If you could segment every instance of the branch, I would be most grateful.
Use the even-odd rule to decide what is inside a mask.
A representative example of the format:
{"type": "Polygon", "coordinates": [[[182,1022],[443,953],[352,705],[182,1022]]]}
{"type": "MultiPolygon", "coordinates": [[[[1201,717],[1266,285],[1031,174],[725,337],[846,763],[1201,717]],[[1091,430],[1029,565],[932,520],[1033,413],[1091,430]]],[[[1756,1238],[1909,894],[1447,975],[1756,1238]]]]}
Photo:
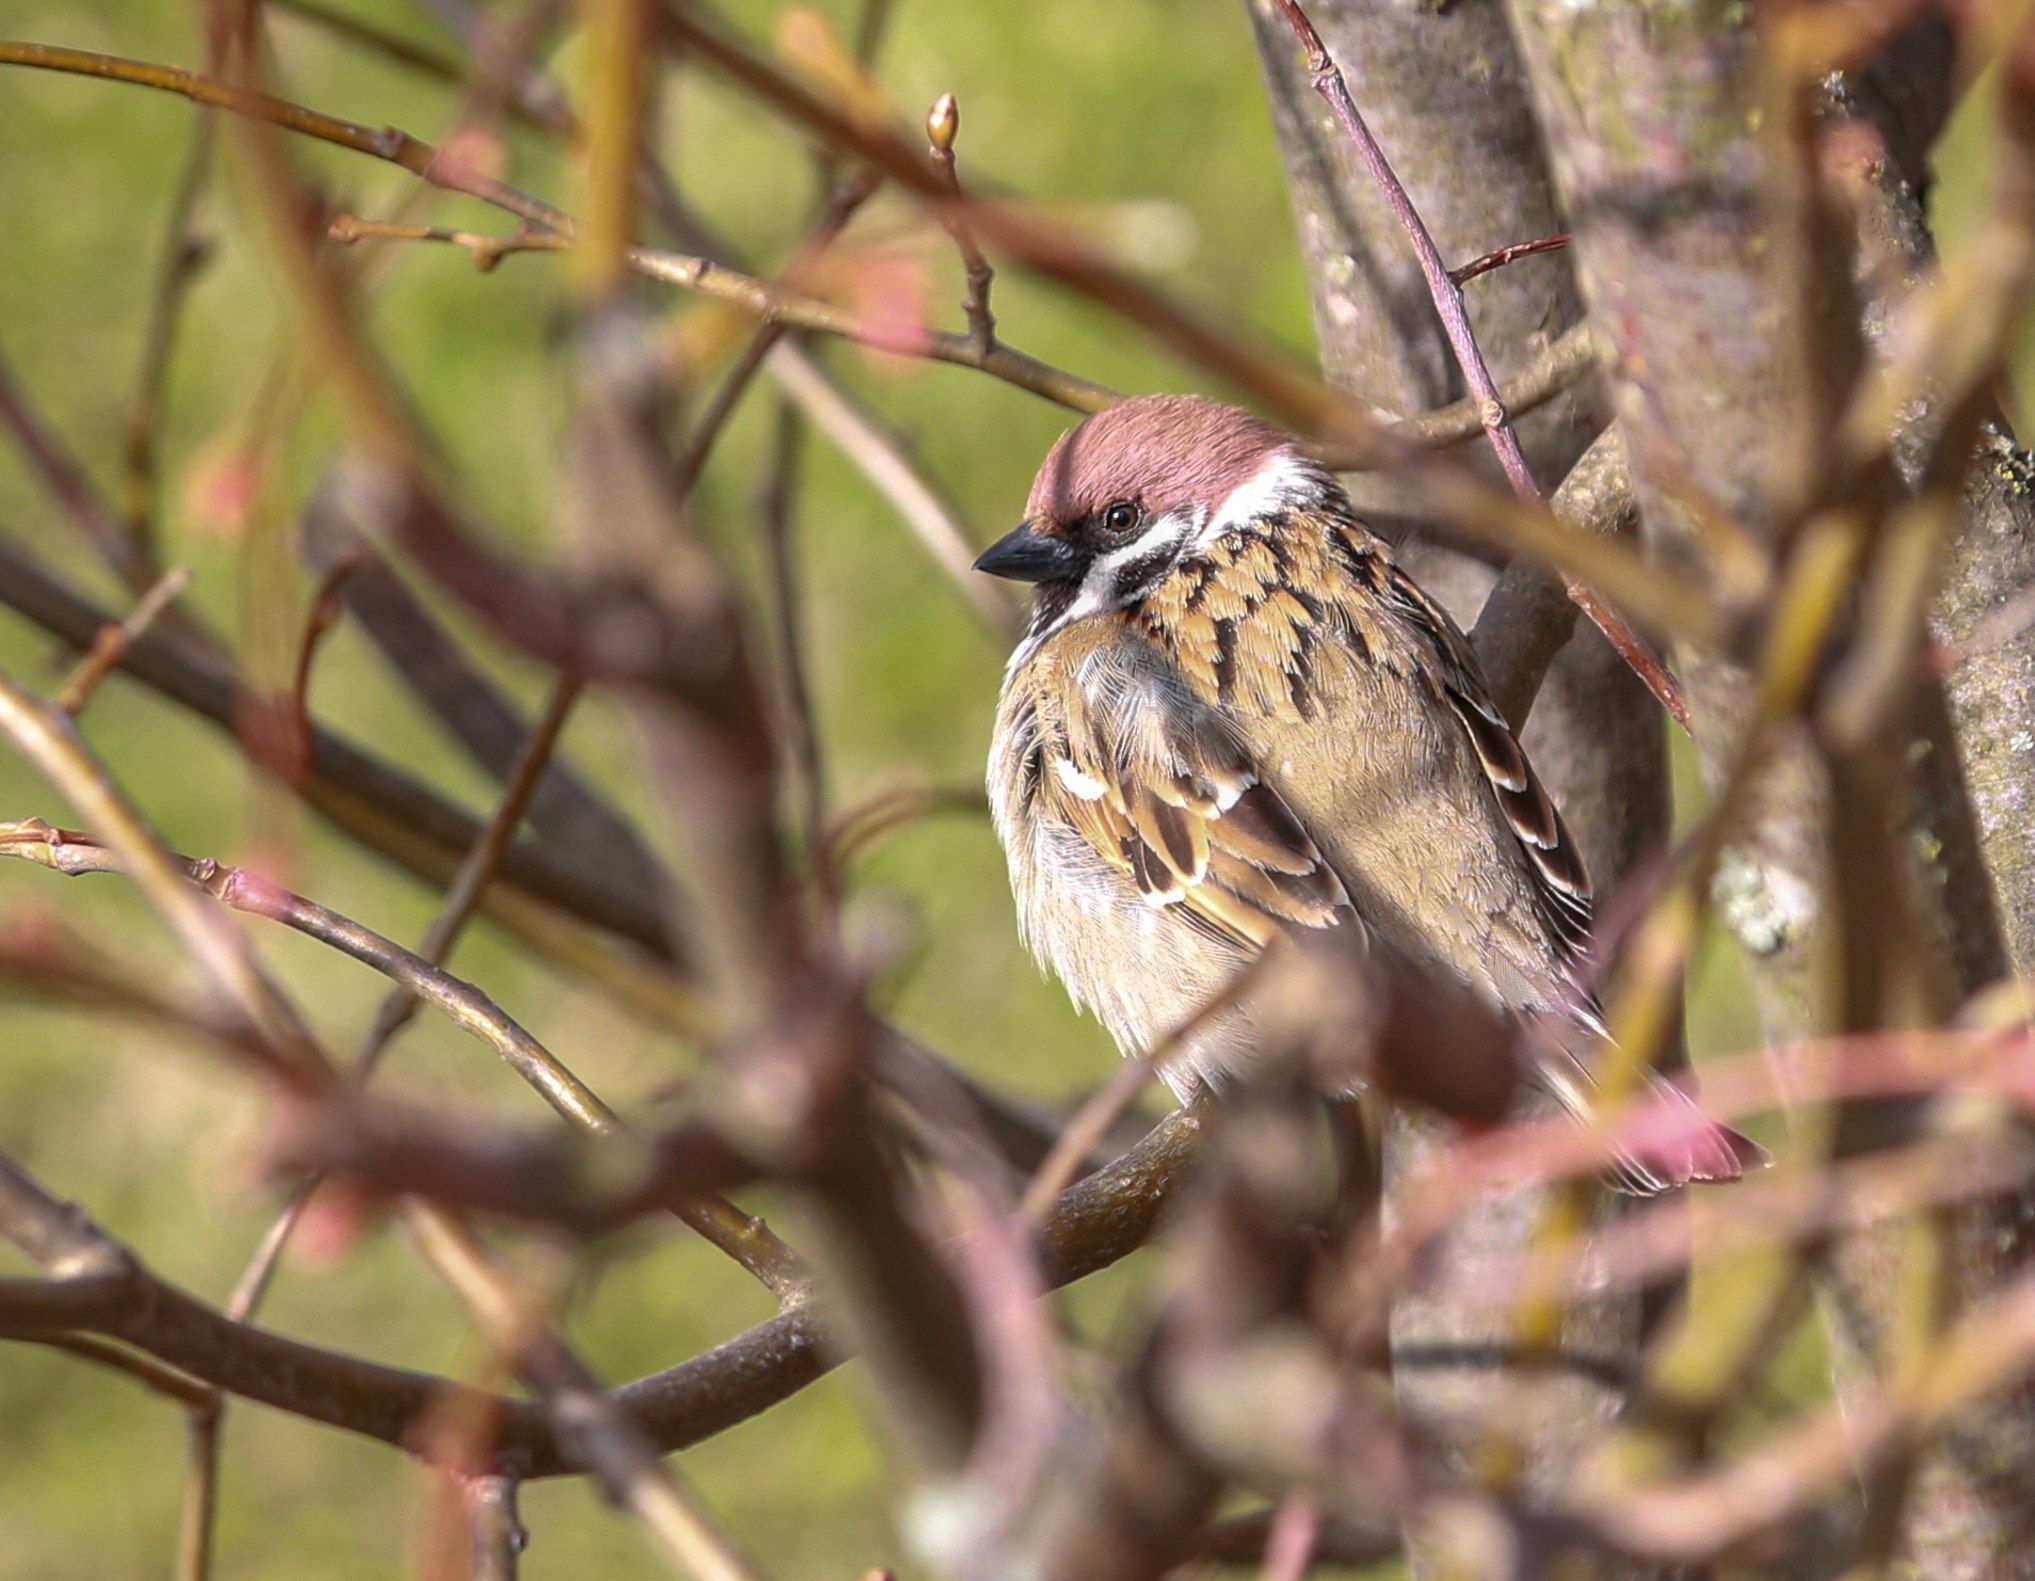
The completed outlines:
{"type": "MultiPolygon", "coordinates": [[[[297,790],[311,806],[344,831],[429,881],[444,884],[480,832],[479,822],[390,766],[326,731],[313,729],[297,790]]],[[[503,875],[515,887],[669,960],[676,949],[655,896],[631,894],[564,859],[552,848],[526,842],[514,846],[504,859],[503,875]]],[[[120,653],[117,668],[231,735],[240,723],[240,700],[253,685],[214,657],[156,631],[141,635],[120,653]]],[[[82,652],[114,618],[44,571],[10,543],[0,540],[0,601],[82,652]]],[[[514,914],[491,899],[488,909],[498,916],[514,914]]]]}
{"type": "MultiPolygon", "coordinates": [[[[499,1423],[492,1469],[520,1480],[580,1470],[539,1409],[528,1401],[488,1398],[447,1379],[385,1366],[286,1339],[225,1317],[138,1267],[125,1293],[106,1291],[81,1326],[121,1340],[207,1385],[306,1418],[409,1450],[426,1415],[448,1400],[491,1412],[499,1423]]],[[[613,1391],[611,1398],[661,1454],[684,1448],[756,1415],[805,1387],[846,1358],[819,1302],[789,1310],[680,1365],[613,1391]]],[[[1048,1283],[1057,1288],[1119,1261],[1148,1240],[1198,1153],[1202,1121],[1190,1111],[1174,1114],[1113,1165],[1068,1190],[1041,1228],[1037,1245],[1048,1283]]],[[[4,1216],[7,1174],[0,1171],[0,1216],[4,1216]]]]}
{"type": "MultiPolygon", "coordinates": [[[[1580,323],[1567,330],[1530,369],[1523,370],[1502,391],[1506,409],[1516,416],[1538,409],[1597,366],[1589,327],[1580,323]]],[[[440,82],[457,82],[463,73],[457,62],[346,16],[331,12],[313,0],[272,0],[279,10],[294,13],[440,82]]],[[[1450,445],[1479,436],[1484,432],[1477,402],[1466,399],[1393,424],[1392,433],[1416,447],[1450,445]]],[[[580,130],[556,90],[542,82],[517,84],[509,109],[522,122],[567,140],[576,140],[580,130]]],[[[720,258],[729,256],[729,247],[677,203],[676,195],[658,185],[653,167],[645,172],[657,194],[664,220],[684,246],[720,258]]],[[[1372,446],[1346,452],[1326,444],[1318,447],[1326,463],[1344,471],[1378,463],[1372,446]]],[[[801,351],[789,351],[773,360],[779,370],[798,365],[809,377],[823,372],[801,351]]],[[[858,401],[853,408],[862,426],[874,421],[858,401]]],[[[893,435],[887,448],[897,448],[893,435]]]]}
{"type": "MultiPolygon", "coordinates": [[[[1469,635],[1491,689],[1493,701],[1515,730],[1523,728],[1545,676],[1573,633],[1579,606],[1537,562],[1515,558],[1492,588],[1469,635]]],[[[1638,508],[1621,439],[1615,427],[1609,427],[1585,453],[1556,492],[1552,509],[1565,524],[1581,532],[1632,537],[1636,534],[1638,508]]]]}
{"type": "MultiPolygon", "coordinates": [[[[462,1029],[486,1042],[566,1120],[586,1134],[611,1140],[628,1135],[622,1119],[566,1065],[479,989],[361,924],[244,870],[207,859],[178,858],[182,877],[225,906],[280,923],[336,949],[392,979],[404,993],[432,1004],[462,1029]]],[[[658,1184],[644,1188],[784,1299],[799,1296],[807,1286],[803,1270],[762,1222],[721,1200],[679,1188],[676,1196],[704,1200],[680,1201],[658,1184]]],[[[18,857],[70,876],[131,872],[123,857],[85,836],[32,819],[0,823],[0,857],[18,857]]]]}
{"type": "MultiPolygon", "coordinates": [[[[383,657],[392,675],[404,683],[493,779],[506,782],[530,729],[521,712],[462,654],[456,642],[368,540],[341,519],[333,488],[320,482],[298,523],[303,556],[312,568],[326,574],[345,564],[352,570],[339,584],[340,600],[383,657]]],[[[564,762],[553,761],[540,781],[528,812],[528,823],[541,840],[656,905],[670,887],[666,872],[629,823],[564,762]]]]}
{"type": "Polygon", "coordinates": [[[138,600],[124,621],[104,626],[57,693],[56,706],[75,718],[124,653],[190,585],[191,575],[187,568],[177,567],[166,573],[138,600]]]}
{"type": "MultiPolygon", "coordinates": [[[[1020,630],[1014,599],[968,570],[975,555],[960,512],[937,486],[905,440],[823,367],[807,344],[797,339],[781,344],[765,365],[786,391],[899,512],[951,576],[953,585],[995,632],[1020,630]]],[[[314,0],[275,0],[279,6],[443,83],[457,83],[465,75],[459,62],[325,9],[314,0]]],[[[646,150],[641,177],[664,227],[681,246],[741,268],[736,251],[685,206],[664,172],[646,150]]],[[[568,142],[578,142],[581,130],[560,92],[540,75],[526,72],[509,88],[509,113],[520,121],[568,142]]],[[[1535,403],[1531,392],[1513,393],[1516,411],[1535,403]]],[[[1473,411],[1459,438],[1480,433],[1473,411]]],[[[875,22],[883,13],[878,7],[867,13],[875,22]]]]}
{"type": "Polygon", "coordinates": [[[491,1348],[518,1371],[539,1395],[558,1434],[569,1442],[613,1502],[637,1517],[664,1552],[696,1581],[757,1581],[757,1576],[674,1470],[660,1463],[656,1451],[558,1334],[554,1322],[537,1309],[532,1297],[515,1286],[466,1225],[442,1209],[413,1202],[404,1215],[419,1250],[470,1311],[491,1348]]]}
{"type": "MultiPolygon", "coordinates": [[[[1501,401],[1508,413],[1520,416],[1537,409],[1566,391],[1600,366],[1597,346],[1591,326],[1583,320],[1562,333],[1531,365],[1517,371],[1501,390],[1501,401]]],[[[1428,448],[1450,445],[1481,436],[1484,432],[1482,406],[1474,399],[1466,398],[1416,417],[1403,419],[1391,425],[1390,434],[1412,447],[1428,448]]],[[[1328,452],[1323,460],[1341,471],[1346,459],[1328,452]]]]}
{"type": "MultiPolygon", "coordinates": [[[[986,353],[995,343],[995,320],[988,301],[994,274],[964,217],[944,213],[941,220],[963,261],[967,293],[962,307],[977,347],[986,353]]],[[[953,146],[961,124],[957,100],[951,92],[942,94],[927,113],[928,153],[944,177],[950,193],[958,204],[963,198],[953,146]]]]}
{"type": "MultiPolygon", "coordinates": [[[[394,127],[372,129],[260,92],[238,88],[186,69],[49,45],[0,40],[0,63],[83,75],[161,90],[400,166],[435,188],[477,199],[519,217],[531,230],[500,246],[506,251],[571,249],[575,230],[570,214],[442,155],[440,150],[394,127]]],[[[724,301],[757,317],[836,335],[875,349],[973,368],[1076,410],[1094,411],[1118,399],[1112,392],[1000,343],[984,352],[970,336],[928,329],[913,334],[911,346],[900,345],[896,332],[835,307],[696,256],[633,246],[626,255],[636,272],[724,301]]],[[[469,234],[420,226],[416,239],[449,241],[469,234]]]]}
{"type": "Polygon", "coordinates": [[[94,488],[82,466],[31,403],[4,363],[0,363],[0,418],[42,484],[99,559],[111,568],[133,594],[144,592],[155,578],[148,561],[123,523],[94,488]]]}
{"type": "Polygon", "coordinates": [[[1475,278],[1521,259],[1564,249],[1570,245],[1571,237],[1566,233],[1560,233],[1506,246],[1484,254],[1468,263],[1448,270],[1449,279],[1458,288],[1475,278]]]}

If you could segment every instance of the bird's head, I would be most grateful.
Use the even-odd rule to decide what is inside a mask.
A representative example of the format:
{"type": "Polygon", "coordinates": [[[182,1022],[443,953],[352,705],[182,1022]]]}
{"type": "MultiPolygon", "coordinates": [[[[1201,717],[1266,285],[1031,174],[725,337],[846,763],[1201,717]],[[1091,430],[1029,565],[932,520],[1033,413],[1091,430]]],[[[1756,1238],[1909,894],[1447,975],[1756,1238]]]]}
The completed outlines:
{"type": "Polygon", "coordinates": [[[1337,486],[1321,467],[1300,453],[1292,436],[1240,409],[1200,397],[1163,395],[1134,398],[1087,418],[1054,443],[1033,484],[1022,524],[981,554],[976,569],[1036,586],[1033,640],[1076,620],[1135,604],[1192,555],[1226,535],[1306,506],[1324,503],[1337,486]]]}

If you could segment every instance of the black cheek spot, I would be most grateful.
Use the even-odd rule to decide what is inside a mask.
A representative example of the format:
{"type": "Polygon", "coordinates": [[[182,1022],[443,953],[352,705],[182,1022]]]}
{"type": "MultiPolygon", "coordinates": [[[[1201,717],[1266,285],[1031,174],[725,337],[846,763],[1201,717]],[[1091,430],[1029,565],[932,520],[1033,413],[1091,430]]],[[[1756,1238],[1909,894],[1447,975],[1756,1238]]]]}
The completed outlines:
{"type": "Polygon", "coordinates": [[[1170,556],[1162,550],[1130,563],[1118,570],[1115,586],[1118,602],[1129,602],[1150,590],[1151,585],[1163,574],[1169,564],[1170,556]]]}

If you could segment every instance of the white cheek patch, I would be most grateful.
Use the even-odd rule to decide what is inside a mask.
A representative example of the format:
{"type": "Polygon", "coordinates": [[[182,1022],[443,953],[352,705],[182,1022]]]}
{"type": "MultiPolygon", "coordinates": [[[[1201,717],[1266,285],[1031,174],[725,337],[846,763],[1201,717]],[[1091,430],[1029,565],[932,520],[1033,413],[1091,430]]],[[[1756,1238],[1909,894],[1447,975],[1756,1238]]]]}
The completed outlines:
{"type": "Polygon", "coordinates": [[[1137,536],[1093,560],[1083,578],[1078,596],[1056,624],[1055,630],[1087,617],[1120,607],[1128,600],[1119,585],[1120,572],[1147,560],[1159,561],[1152,577],[1144,579],[1139,591],[1168,572],[1195,531],[1198,513],[1183,511],[1156,518],[1137,536]]]}
{"type": "Polygon", "coordinates": [[[1287,446],[1271,453],[1252,476],[1234,488],[1210,516],[1196,538],[1196,547],[1206,547],[1230,531],[1273,516],[1299,503],[1320,496],[1326,482],[1319,466],[1287,446]]]}

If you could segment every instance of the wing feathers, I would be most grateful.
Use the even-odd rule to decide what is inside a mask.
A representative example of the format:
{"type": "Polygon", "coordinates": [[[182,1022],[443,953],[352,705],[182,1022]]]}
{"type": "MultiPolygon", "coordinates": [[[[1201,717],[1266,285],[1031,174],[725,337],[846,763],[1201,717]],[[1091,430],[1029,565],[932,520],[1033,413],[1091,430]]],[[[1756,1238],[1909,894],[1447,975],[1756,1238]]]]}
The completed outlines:
{"type": "Polygon", "coordinates": [[[1383,597],[1429,641],[1438,662],[1437,676],[1443,696],[1463,726],[1504,818],[1527,856],[1535,878],[1535,905],[1572,967],[1588,949],[1592,918],[1592,890],[1581,856],[1552,801],[1527,760],[1515,733],[1493,706],[1476,657],[1456,626],[1397,565],[1386,561],[1380,582],[1383,597]]]}
{"type": "Polygon", "coordinates": [[[1049,766],[1040,786],[1053,814],[1075,829],[1098,854],[1128,876],[1151,906],[1182,905],[1196,920],[1241,946],[1260,947],[1288,926],[1335,926],[1352,913],[1344,887],[1294,813],[1273,789],[1259,782],[1232,730],[1218,712],[1190,694],[1165,668],[1158,654],[1122,648],[1078,666],[1083,683],[1060,695],[1061,717],[1042,745],[1049,766]]]}

